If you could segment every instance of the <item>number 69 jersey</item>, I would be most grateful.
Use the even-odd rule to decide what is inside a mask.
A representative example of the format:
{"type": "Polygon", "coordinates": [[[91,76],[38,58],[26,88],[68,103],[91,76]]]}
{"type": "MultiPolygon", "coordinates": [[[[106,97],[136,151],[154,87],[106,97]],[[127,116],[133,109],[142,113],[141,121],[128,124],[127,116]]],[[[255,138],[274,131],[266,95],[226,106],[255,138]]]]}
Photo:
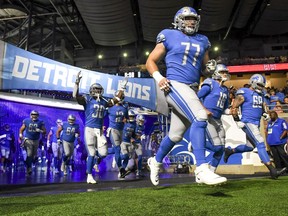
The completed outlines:
{"type": "Polygon", "coordinates": [[[204,56],[205,52],[211,47],[211,45],[207,37],[203,35],[199,34],[187,35],[182,32],[178,30],[173,29],[164,29],[158,34],[157,39],[157,43],[163,43],[166,49],[167,53],[165,59],[167,67],[167,80],[174,80],[182,83],[191,84],[195,82],[199,84],[201,73],[201,69],[204,56]]]}
{"type": "Polygon", "coordinates": [[[250,123],[255,124],[259,126],[260,125],[260,121],[263,111],[263,105],[264,99],[263,94],[260,94],[248,88],[240,88],[236,93],[236,95],[241,95],[244,97],[244,101],[241,106],[241,112],[242,118],[241,116],[241,121],[245,123],[250,123]]]}

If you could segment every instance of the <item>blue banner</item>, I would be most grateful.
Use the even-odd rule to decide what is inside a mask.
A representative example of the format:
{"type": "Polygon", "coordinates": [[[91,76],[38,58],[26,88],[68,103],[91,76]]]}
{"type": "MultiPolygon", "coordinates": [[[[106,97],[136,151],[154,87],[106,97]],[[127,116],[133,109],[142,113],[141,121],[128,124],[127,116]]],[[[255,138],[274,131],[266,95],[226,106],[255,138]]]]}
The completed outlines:
{"type": "MultiPolygon", "coordinates": [[[[47,90],[53,90],[71,92],[73,91],[74,84],[77,74],[81,69],[82,76],[79,93],[88,93],[90,86],[94,83],[100,83],[104,89],[104,97],[113,97],[114,92],[120,88],[120,84],[123,79],[121,76],[110,75],[98,72],[83,69],[65,64],[37,55],[14,46],[0,40],[1,56],[1,72],[0,70],[1,78],[0,89],[24,89],[47,90]]],[[[125,101],[159,112],[165,115],[168,115],[168,107],[165,101],[164,94],[157,88],[153,79],[151,78],[129,78],[128,81],[125,92],[125,101]]]]}

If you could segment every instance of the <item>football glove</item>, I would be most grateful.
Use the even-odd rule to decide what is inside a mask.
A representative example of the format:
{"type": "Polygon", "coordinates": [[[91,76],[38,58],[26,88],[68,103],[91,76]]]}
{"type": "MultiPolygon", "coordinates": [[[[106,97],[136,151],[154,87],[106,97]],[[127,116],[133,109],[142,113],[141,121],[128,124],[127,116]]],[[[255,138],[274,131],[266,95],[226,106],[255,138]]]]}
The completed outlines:
{"type": "Polygon", "coordinates": [[[265,121],[269,121],[270,119],[270,117],[268,113],[263,113],[262,116],[265,121]]]}
{"type": "Polygon", "coordinates": [[[216,60],[212,59],[208,61],[206,65],[206,69],[209,73],[213,74],[216,69],[217,64],[216,60]]]}

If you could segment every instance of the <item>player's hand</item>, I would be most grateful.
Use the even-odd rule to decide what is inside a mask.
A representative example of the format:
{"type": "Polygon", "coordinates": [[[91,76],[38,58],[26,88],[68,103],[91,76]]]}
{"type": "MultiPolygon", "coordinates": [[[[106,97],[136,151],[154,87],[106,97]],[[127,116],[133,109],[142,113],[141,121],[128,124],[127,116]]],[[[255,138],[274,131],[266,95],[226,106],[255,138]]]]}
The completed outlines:
{"type": "Polygon", "coordinates": [[[210,60],[206,63],[206,70],[210,73],[214,73],[214,72],[216,69],[217,64],[216,60],[212,59],[210,60]]]}
{"type": "Polygon", "coordinates": [[[160,84],[158,84],[161,90],[167,93],[170,91],[170,84],[171,86],[169,79],[168,81],[165,77],[158,83],[160,84]]]}
{"type": "Polygon", "coordinates": [[[40,133],[44,133],[43,132],[41,129],[37,128],[36,127],[35,131],[40,133]]]}
{"type": "Polygon", "coordinates": [[[146,139],[146,135],[144,133],[142,136],[141,134],[140,140],[142,141],[146,139]]]}
{"type": "Polygon", "coordinates": [[[122,91],[123,89],[123,92],[126,88],[126,86],[128,82],[128,77],[125,77],[124,79],[120,81],[120,87],[122,91]]]}
{"type": "Polygon", "coordinates": [[[76,77],[76,79],[75,83],[78,84],[79,84],[82,77],[82,75],[81,71],[79,71],[76,77]]]}
{"type": "Polygon", "coordinates": [[[47,148],[50,148],[50,143],[51,142],[47,141],[47,148]]]}
{"type": "Polygon", "coordinates": [[[238,108],[230,108],[230,114],[234,116],[238,115],[238,108]]]}
{"type": "Polygon", "coordinates": [[[59,148],[60,146],[62,143],[63,142],[59,139],[57,139],[57,143],[59,148]]]}

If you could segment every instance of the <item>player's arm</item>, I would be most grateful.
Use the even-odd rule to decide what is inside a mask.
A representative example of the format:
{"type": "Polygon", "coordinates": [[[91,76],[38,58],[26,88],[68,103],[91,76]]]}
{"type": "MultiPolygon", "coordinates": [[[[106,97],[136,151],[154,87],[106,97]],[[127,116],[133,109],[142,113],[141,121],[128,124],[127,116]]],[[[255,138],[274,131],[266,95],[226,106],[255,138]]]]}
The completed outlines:
{"type": "Polygon", "coordinates": [[[116,104],[120,101],[124,99],[125,96],[124,89],[120,89],[119,91],[118,89],[116,96],[113,98],[108,100],[108,102],[107,106],[110,107],[116,104]]]}
{"type": "Polygon", "coordinates": [[[61,126],[59,126],[56,132],[56,136],[57,140],[60,139],[61,132],[63,129],[63,127],[61,126]]]}
{"type": "Polygon", "coordinates": [[[23,123],[19,130],[19,138],[22,139],[23,137],[23,133],[26,128],[25,124],[23,123]]]}
{"type": "Polygon", "coordinates": [[[79,71],[77,75],[73,91],[73,98],[75,98],[78,103],[78,104],[83,105],[87,104],[86,103],[86,102],[85,98],[81,95],[79,93],[79,89],[80,81],[82,77],[81,71],[79,71]]]}
{"type": "Polygon", "coordinates": [[[41,127],[41,132],[44,137],[46,133],[46,128],[44,122],[41,127]]]}
{"type": "Polygon", "coordinates": [[[243,95],[239,94],[235,96],[235,98],[231,108],[230,111],[230,112],[232,115],[235,121],[239,121],[238,110],[239,107],[244,103],[245,99],[243,95]]]}
{"type": "Polygon", "coordinates": [[[146,62],[146,68],[150,75],[151,76],[154,78],[161,90],[168,91],[170,90],[169,84],[169,80],[168,80],[164,77],[163,77],[159,71],[158,65],[157,65],[160,60],[164,57],[166,53],[166,49],[163,43],[158,43],[150,54],[146,62]]]}

